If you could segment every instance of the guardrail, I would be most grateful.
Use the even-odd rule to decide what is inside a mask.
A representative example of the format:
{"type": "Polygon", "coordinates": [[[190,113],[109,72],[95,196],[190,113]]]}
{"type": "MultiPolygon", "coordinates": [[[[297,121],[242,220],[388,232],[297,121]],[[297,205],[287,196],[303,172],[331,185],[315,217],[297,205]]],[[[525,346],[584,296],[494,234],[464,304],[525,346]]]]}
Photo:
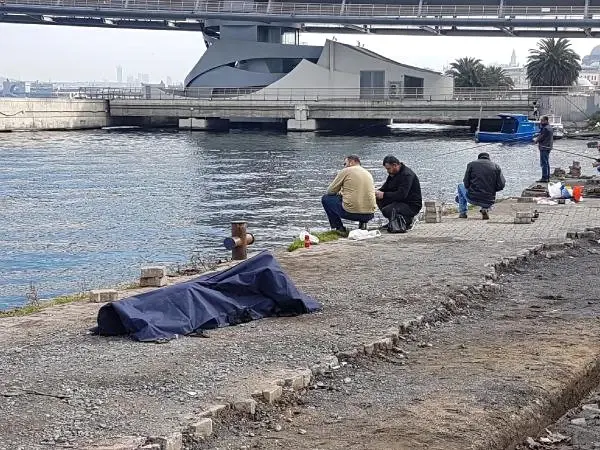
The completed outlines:
{"type": "Polygon", "coordinates": [[[481,18],[489,17],[498,18],[589,18],[600,14],[600,6],[523,6],[509,5],[505,6],[493,5],[410,5],[347,3],[315,3],[230,1],[182,0],[1,0],[0,6],[44,6],[54,8],[87,8],[100,10],[167,11],[197,13],[227,13],[279,15],[294,15],[386,17],[392,17],[481,18]]]}
{"type": "Polygon", "coordinates": [[[417,101],[491,101],[495,100],[518,101],[525,101],[548,95],[590,95],[596,91],[585,88],[575,87],[540,87],[516,90],[480,88],[459,88],[443,90],[434,90],[419,88],[406,88],[401,89],[385,88],[266,88],[233,88],[229,87],[211,88],[167,88],[148,86],[141,88],[115,88],[87,87],[80,88],[76,94],[69,94],[75,98],[104,99],[184,100],[223,101],[239,102],[244,101],[296,102],[301,101],[313,102],[384,101],[388,102],[417,101]]]}

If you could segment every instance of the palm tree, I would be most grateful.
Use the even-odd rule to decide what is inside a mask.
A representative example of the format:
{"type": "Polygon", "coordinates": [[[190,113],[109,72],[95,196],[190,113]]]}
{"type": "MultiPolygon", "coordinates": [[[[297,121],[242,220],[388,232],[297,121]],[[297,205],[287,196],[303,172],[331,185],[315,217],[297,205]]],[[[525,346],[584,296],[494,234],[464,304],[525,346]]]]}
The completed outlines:
{"type": "Polygon", "coordinates": [[[537,43],[538,48],[530,50],[530,54],[526,66],[527,76],[532,86],[571,86],[576,82],[581,70],[580,59],[579,55],[570,48],[571,44],[568,39],[562,38],[557,39],[553,38],[543,39],[537,43]]]}
{"type": "Polygon", "coordinates": [[[514,81],[506,73],[502,67],[492,65],[484,68],[483,74],[483,78],[482,82],[485,87],[494,88],[503,88],[512,89],[514,86],[514,81]]]}
{"type": "Polygon", "coordinates": [[[447,70],[446,73],[454,78],[454,83],[455,87],[479,87],[483,86],[483,77],[484,67],[480,59],[468,57],[458,59],[454,62],[450,64],[451,69],[447,70]]]}

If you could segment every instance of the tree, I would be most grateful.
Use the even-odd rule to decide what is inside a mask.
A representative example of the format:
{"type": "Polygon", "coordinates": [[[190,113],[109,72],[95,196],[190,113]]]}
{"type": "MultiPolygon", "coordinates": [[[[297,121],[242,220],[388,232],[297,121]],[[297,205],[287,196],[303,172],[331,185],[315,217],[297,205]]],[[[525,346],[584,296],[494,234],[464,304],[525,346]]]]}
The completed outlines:
{"type": "Polygon", "coordinates": [[[467,87],[465,88],[479,87],[483,87],[483,74],[485,68],[480,59],[468,57],[458,59],[454,62],[450,64],[451,69],[445,72],[446,74],[453,77],[455,87],[467,87]]]}
{"type": "Polygon", "coordinates": [[[580,59],[579,55],[570,48],[571,44],[569,40],[564,38],[550,38],[540,40],[537,45],[538,49],[531,49],[526,66],[527,76],[532,86],[571,86],[576,82],[581,70],[580,59]]]}
{"type": "Polygon", "coordinates": [[[490,66],[484,67],[482,78],[482,82],[483,86],[491,88],[497,88],[512,89],[514,86],[514,81],[506,73],[501,66],[490,66]]]}

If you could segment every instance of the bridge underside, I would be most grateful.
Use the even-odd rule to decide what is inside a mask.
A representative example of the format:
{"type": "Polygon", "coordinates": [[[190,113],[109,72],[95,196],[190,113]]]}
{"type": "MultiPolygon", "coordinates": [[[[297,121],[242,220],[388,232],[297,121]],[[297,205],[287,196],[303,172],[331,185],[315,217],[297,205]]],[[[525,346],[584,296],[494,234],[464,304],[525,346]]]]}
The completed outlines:
{"type": "Polygon", "coordinates": [[[275,22],[300,24],[300,31],[318,33],[359,33],[383,35],[500,36],[533,37],[600,37],[600,0],[545,0],[529,1],[491,0],[470,1],[463,5],[441,0],[367,0],[369,4],[356,3],[349,0],[324,0],[299,3],[266,1],[227,1],[183,0],[175,2],[164,0],[151,1],[137,0],[6,0],[0,4],[0,23],[11,23],[116,28],[203,31],[207,23],[215,20],[269,23],[275,22]]]}

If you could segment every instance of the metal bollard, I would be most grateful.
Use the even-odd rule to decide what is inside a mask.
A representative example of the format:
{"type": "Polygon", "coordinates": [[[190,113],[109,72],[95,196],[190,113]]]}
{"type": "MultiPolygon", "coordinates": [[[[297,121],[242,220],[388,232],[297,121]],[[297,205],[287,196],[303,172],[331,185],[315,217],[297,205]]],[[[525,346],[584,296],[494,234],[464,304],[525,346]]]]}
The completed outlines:
{"type": "Polygon", "coordinates": [[[231,223],[231,231],[232,237],[225,238],[223,242],[225,248],[232,251],[232,260],[245,260],[247,257],[247,246],[255,242],[254,236],[246,231],[246,221],[235,221],[231,223]]]}

